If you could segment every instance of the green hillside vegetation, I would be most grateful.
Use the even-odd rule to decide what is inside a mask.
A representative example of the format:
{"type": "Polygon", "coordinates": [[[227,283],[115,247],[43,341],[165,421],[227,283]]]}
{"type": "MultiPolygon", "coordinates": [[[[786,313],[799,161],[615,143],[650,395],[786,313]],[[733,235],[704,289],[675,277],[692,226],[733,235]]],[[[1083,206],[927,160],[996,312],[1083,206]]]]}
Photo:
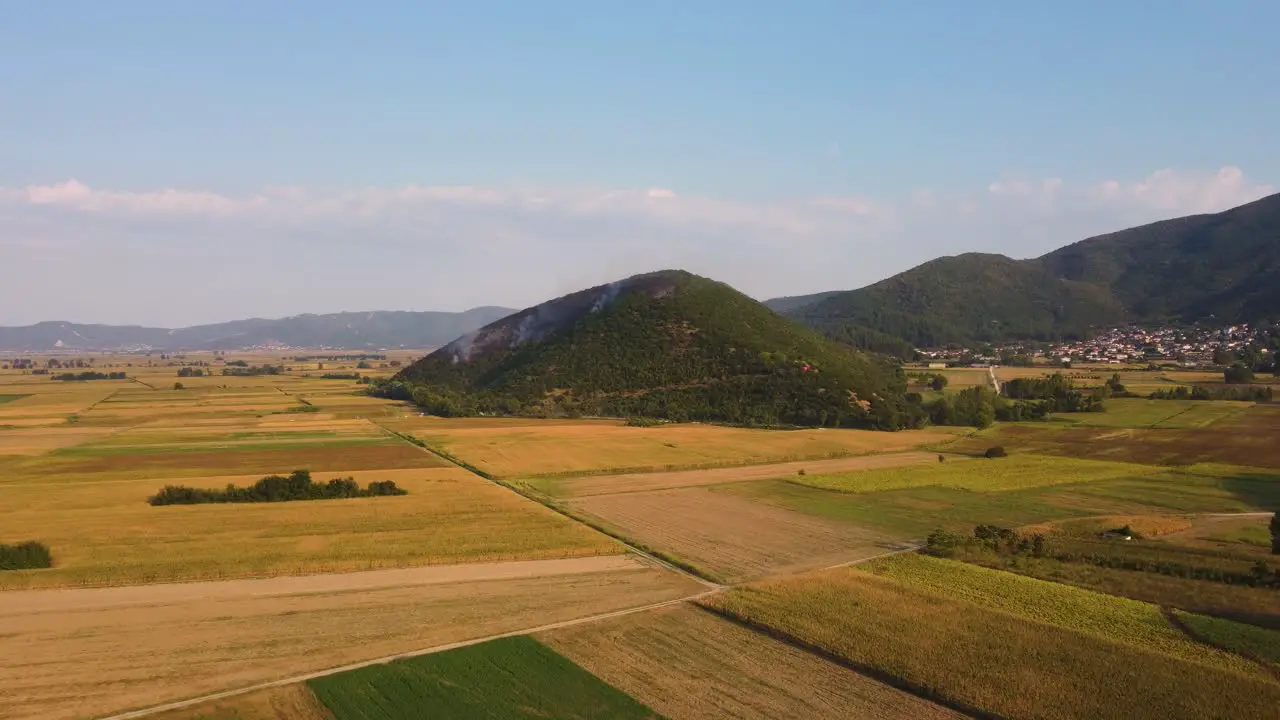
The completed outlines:
{"type": "Polygon", "coordinates": [[[1004,256],[974,253],[937,259],[872,285],[845,293],[823,294],[800,308],[790,301],[777,307],[834,339],[845,341],[888,334],[922,347],[1010,339],[1060,340],[1081,337],[1092,329],[1130,321],[1196,320],[1211,317],[1223,322],[1255,321],[1280,316],[1280,195],[1276,195],[1220,213],[1173,219],[1087,239],[1035,259],[1014,260],[1004,256]]]}
{"type": "Polygon", "coordinates": [[[728,286],[679,270],[641,276],[566,296],[499,321],[428,356],[402,371],[392,382],[374,386],[373,393],[414,400],[435,415],[469,415],[479,413],[648,417],[680,421],[711,421],[759,425],[786,424],[894,429],[921,424],[924,411],[905,401],[906,378],[888,358],[849,350],[779,315],[728,286]]]}

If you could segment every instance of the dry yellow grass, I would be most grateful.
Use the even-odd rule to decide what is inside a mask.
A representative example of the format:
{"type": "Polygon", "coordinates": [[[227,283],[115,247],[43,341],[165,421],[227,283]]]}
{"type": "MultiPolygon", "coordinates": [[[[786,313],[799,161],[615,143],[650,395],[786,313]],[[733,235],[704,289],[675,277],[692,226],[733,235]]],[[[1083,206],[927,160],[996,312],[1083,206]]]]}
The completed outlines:
{"type": "Polygon", "coordinates": [[[820,459],[906,450],[954,438],[954,432],[937,429],[891,433],[851,430],[819,429],[783,431],[733,428],[711,425],[687,424],[652,427],[628,427],[617,423],[581,422],[526,424],[497,423],[491,426],[477,423],[463,427],[426,418],[412,418],[389,422],[386,426],[415,436],[487,472],[504,477],[676,469],[820,459]]]}
{"type": "Polygon", "coordinates": [[[1033,525],[1020,528],[1021,532],[1029,534],[1039,533],[1095,536],[1102,532],[1127,526],[1143,537],[1155,537],[1188,530],[1193,526],[1191,519],[1184,516],[1134,515],[1108,515],[1095,517],[1074,519],[1033,525]]]}
{"type": "Polygon", "coordinates": [[[300,683],[266,689],[221,700],[206,702],[186,708],[146,716],[151,720],[333,720],[333,716],[316,697],[306,684],[300,683]]]}
{"type": "Polygon", "coordinates": [[[586,497],[569,501],[569,507],[603,522],[608,527],[649,547],[679,558],[720,579],[732,582],[771,574],[832,565],[869,557],[883,552],[892,543],[882,534],[742,498],[697,487],[690,488],[586,497]]]}
{"type": "Polygon", "coordinates": [[[5,678],[5,692],[0,694],[0,719],[50,720],[97,716],[290,677],[373,658],[689,596],[704,588],[674,573],[632,562],[628,568],[552,576],[320,590],[302,582],[302,591],[281,593],[267,589],[308,579],[269,579],[245,594],[229,596],[199,585],[181,587],[181,598],[154,599],[151,587],[0,593],[0,676],[5,678]],[[57,606],[41,599],[49,594],[57,598],[57,606]]]}
{"type": "Polygon", "coordinates": [[[110,428],[95,428],[72,425],[60,425],[56,427],[12,429],[0,430],[0,455],[38,455],[49,451],[104,439],[115,431],[110,428]]]}
{"type": "Polygon", "coordinates": [[[703,486],[798,476],[801,471],[807,474],[831,473],[936,463],[936,453],[904,452],[823,460],[817,460],[712,469],[589,476],[577,478],[553,479],[537,482],[538,486],[558,497],[572,497],[685,487],[703,486]]]}
{"type": "MultiPolygon", "coordinates": [[[[301,502],[151,507],[145,500],[169,481],[162,478],[113,482],[63,483],[17,483],[4,486],[5,512],[2,541],[40,540],[50,546],[56,563],[53,569],[0,573],[0,588],[127,583],[275,575],[492,560],[567,557],[621,552],[621,547],[608,537],[455,467],[418,469],[316,473],[317,481],[352,474],[362,485],[375,480],[392,480],[409,492],[408,496],[301,502]]],[[[199,487],[251,484],[258,476],[221,476],[180,479],[181,484],[199,487]]]]}
{"type": "Polygon", "coordinates": [[[688,605],[684,605],[541,634],[537,638],[607,682],[672,720],[716,720],[727,718],[770,720],[777,718],[859,718],[867,720],[930,720],[963,716],[688,605]]]}

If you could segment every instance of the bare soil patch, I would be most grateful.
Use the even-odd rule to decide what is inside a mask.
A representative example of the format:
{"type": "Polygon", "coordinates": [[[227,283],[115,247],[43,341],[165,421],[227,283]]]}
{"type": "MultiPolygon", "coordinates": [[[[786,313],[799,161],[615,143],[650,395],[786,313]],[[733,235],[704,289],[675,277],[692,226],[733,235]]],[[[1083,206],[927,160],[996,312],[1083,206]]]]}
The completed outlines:
{"type": "Polygon", "coordinates": [[[815,568],[866,558],[886,551],[895,544],[877,532],[760,503],[738,496],[697,487],[644,492],[593,496],[570,501],[569,505],[598,519],[621,534],[654,549],[675,555],[726,581],[734,582],[776,573],[815,568]]]}
{"type": "Polygon", "coordinates": [[[822,460],[799,461],[764,465],[657,473],[639,473],[572,478],[554,481],[550,486],[554,495],[573,497],[685,487],[701,486],[790,477],[802,471],[808,474],[831,473],[873,469],[936,462],[936,453],[906,452],[822,460]]]}
{"type": "Polygon", "coordinates": [[[868,720],[930,720],[963,716],[871,679],[799,649],[794,648],[691,606],[685,605],[539,634],[538,638],[583,667],[672,720],[736,718],[862,718],[868,720]]]}
{"type": "MultiPolygon", "coordinates": [[[[378,657],[693,595],[705,588],[675,573],[631,561],[628,567],[543,576],[364,586],[359,574],[337,576],[337,585],[318,589],[301,579],[261,581],[276,589],[281,581],[303,583],[290,593],[218,592],[203,584],[200,593],[178,592],[182,596],[143,603],[118,601],[122,592],[142,601],[158,588],[60,591],[75,600],[55,602],[42,590],[33,602],[26,592],[0,594],[0,676],[5,678],[5,693],[0,696],[0,718],[36,718],[47,720],[103,715],[278,679],[378,657]],[[106,602],[83,600],[101,593],[106,602]]],[[[596,564],[573,565],[544,567],[597,568],[596,564]]],[[[600,559],[595,563],[617,563],[615,559],[600,559]]]]}

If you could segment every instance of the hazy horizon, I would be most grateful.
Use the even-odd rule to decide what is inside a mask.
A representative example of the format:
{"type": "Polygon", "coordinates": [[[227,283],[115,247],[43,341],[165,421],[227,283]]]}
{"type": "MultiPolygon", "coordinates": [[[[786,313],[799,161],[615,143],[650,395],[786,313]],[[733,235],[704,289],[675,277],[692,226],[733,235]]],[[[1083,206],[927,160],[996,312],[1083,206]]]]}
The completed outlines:
{"type": "Polygon", "coordinates": [[[379,4],[377,10],[321,1],[302,14],[240,1],[207,8],[147,2],[40,5],[11,9],[0,32],[0,90],[10,111],[0,120],[0,326],[27,325],[46,320],[169,327],[365,308],[454,311],[487,305],[523,308],[571,291],[656,269],[681,268],[726,282],[759,299],[860,287],[941,255],[983,251],[1028,258],[1088,237],[1170,217],[1228,209],[1280,188],[1279,97],[1259,91],[1280,53],[1268,34],[1280,19],[1280,5],[1244,2],[1164,8],[1093,2],[1058,8],[933,4],[925,10],[828,2],[750,9],[721,2],[615,7],[586,3],[379,4]]]}

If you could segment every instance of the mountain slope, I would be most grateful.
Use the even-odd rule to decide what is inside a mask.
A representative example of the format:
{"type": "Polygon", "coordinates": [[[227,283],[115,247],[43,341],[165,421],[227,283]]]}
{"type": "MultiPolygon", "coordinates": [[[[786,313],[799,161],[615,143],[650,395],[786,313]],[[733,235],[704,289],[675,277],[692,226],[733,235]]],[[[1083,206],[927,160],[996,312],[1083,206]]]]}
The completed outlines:
{"type": "Polygon", "coordinates": [[[268,345],[319,348],[371,349],[397,347],[434,347],[510,313],[509,308],[483,307],[460,312],[400,312],[392,311],[350,312],[319,315],[309,314],[274,320],[253,319],[175,329],[45,322],[23,327],[0,327],[0,351],[33,352],[57,350],[109,350],[146,348],[158,351],[232,349],[268,345]]]}
{"type": "Polygon", "coordinates": [[[517,313],[447,345],[402,371],[394,380],[420,386],[417,399],[431,409],[450,415],[486,411],[549,413],[560,412],[769,424],[779,423],[898,427],[905,423],[901,397],[905,387],[895,368],[885,360],[844,348],[779,315],[728,286],[681,271],[665,271],[640,276],[574,293],[517,313]]]}
{"type": "Polygon", "coordinates": [[[937,259],[862,289],[834,294],[786,313],[838,340],[869,333],[888,333],[920,346],[1020,338],[1048,340],[1081,336],[1092,328],[1132,321],[1196,320],[1214,316],[1229,323],[1280,317],[1280,194],[1223,212],[1164,221],[1084,240],[1035,259],[1015,260],[999,255],[969,254],[937,259]]]}

